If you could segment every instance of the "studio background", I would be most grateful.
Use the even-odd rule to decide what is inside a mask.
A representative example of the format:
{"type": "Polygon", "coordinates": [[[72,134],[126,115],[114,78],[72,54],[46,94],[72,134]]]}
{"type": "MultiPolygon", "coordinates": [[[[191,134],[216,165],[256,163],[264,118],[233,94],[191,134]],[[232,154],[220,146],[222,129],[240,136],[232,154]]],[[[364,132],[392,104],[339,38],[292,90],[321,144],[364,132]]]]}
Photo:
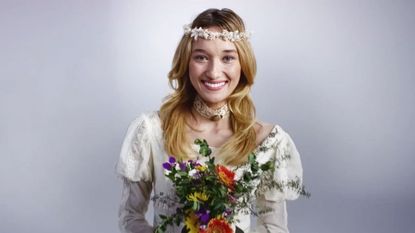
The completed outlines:
{"type": "Polygon", "coordinates": [[[253,34],[252,43],[257,57],[258,73],[252,95],[256,104],[258,118],[281,125],[292,136],[302,157],[305,182],[313,197],[288,203],[289,227],[292,233],[369,233],[410,232],[414,227],[415,205],[414,170],[415,132],[415,68],[414,1],[329,0],[261,1],[159,1],[94,0],[88,1],[22,1],[0,0],[0,232],[29,233],[118,232],[117,213],[121,192],[121,183],[115,172],[115,166],[128,125],[139,113],[157,110],[163,98],[170,92],[167,77],[174,51],[183,32],[181,28],[207,7],[228,7],[240,14],[253,34]]]}

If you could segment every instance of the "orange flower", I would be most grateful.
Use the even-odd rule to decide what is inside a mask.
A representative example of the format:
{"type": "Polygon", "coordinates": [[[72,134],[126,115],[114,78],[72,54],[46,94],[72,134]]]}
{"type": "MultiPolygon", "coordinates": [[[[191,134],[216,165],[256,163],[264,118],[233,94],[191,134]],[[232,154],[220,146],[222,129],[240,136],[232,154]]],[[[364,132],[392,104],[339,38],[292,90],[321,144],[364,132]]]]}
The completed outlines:
{"type": "Polygon", "coordinates": [[[219,177],[219,178],[229,189],[233,190],[235,182],[234,177],[235,177],[235,173],[231,171],[224,166],[220,165],[217,165],[216,167],[216,171],[219,177]]]}
{"type": "Polygon", "coordinates": [[[233,233],[233,231],[232,229],[226,220],[218,218],[214,218],[210,220],[208,226],[205,230],[200,231],[200,233],[233,233]]]}

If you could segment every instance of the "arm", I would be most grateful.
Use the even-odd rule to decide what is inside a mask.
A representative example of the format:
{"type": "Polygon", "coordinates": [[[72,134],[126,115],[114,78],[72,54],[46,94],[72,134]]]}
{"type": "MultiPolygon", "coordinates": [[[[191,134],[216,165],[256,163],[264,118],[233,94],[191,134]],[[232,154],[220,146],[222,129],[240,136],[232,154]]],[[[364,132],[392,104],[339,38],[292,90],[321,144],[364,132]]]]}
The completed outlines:
{"type": "Polygon", "coordinates": [[[287,225],[287,217],[286,202],[285,200],[279,201],[266,200],[263,195],[257,199],[257,210],[261,211],[262,210],[268,210],[264,213],[260,213],[257,219],[257,233],[289,233],[287,225]]]}
{"type": "Polygon", "coordinates": [[[145,214],[147,210],[152,189],[152,174],[153,172],[151,142],[151,135],[149,119],[147,115],[143,114],[132,122],[128,128],[127,133],[123,142],[119,160],[117,164],[117,172],[119,176],[123,181],[123,186],[122,197],[119,209],[119,226],[122,233],[149,233],[153,232],[153,228],[148,223],[145,219],[145,214]]]}
{"type": "Polygon", "coordinates": [[[119,225],[121,232],[126,233],[153,233],[153,227],[149,225],[145,218],[145,214],[147,210],[150,196],[152,188],[152,183],[148,181],[141,181],[135,182],[131,181],[124,177],[123,180],[123,185],[122,198],[119,210],[119,225]]]}

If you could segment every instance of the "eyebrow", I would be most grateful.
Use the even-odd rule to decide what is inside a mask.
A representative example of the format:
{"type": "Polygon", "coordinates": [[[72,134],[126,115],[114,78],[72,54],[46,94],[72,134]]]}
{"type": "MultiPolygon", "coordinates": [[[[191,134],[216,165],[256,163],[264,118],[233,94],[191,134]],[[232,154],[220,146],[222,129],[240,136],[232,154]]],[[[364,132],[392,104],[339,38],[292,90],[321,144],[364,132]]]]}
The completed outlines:
{"type": "MultiPolygon", "coordinates": [[[[227,50],[222,50],[222,52],[227,53],[237,53],[237,50],[235,49],[225,49],[227,50]]],[[[191,52],[201,52],[208,53],[206,50],[202,49],[195,49],[191,52]]]]}

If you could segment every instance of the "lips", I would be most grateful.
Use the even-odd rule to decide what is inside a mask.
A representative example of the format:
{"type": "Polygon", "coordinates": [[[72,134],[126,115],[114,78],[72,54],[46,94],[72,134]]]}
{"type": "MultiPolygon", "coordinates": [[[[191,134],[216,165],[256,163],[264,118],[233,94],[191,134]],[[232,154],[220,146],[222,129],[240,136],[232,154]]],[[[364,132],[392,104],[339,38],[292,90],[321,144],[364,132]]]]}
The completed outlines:
{"type": "Polygon", "coordinates": [[[213,82],[209,81],[202,81],[203,85],[209,90],[213,90],[214,91],[222,89],[222,88],[226,85],[227,81],[217,81],[213,82]]]}

